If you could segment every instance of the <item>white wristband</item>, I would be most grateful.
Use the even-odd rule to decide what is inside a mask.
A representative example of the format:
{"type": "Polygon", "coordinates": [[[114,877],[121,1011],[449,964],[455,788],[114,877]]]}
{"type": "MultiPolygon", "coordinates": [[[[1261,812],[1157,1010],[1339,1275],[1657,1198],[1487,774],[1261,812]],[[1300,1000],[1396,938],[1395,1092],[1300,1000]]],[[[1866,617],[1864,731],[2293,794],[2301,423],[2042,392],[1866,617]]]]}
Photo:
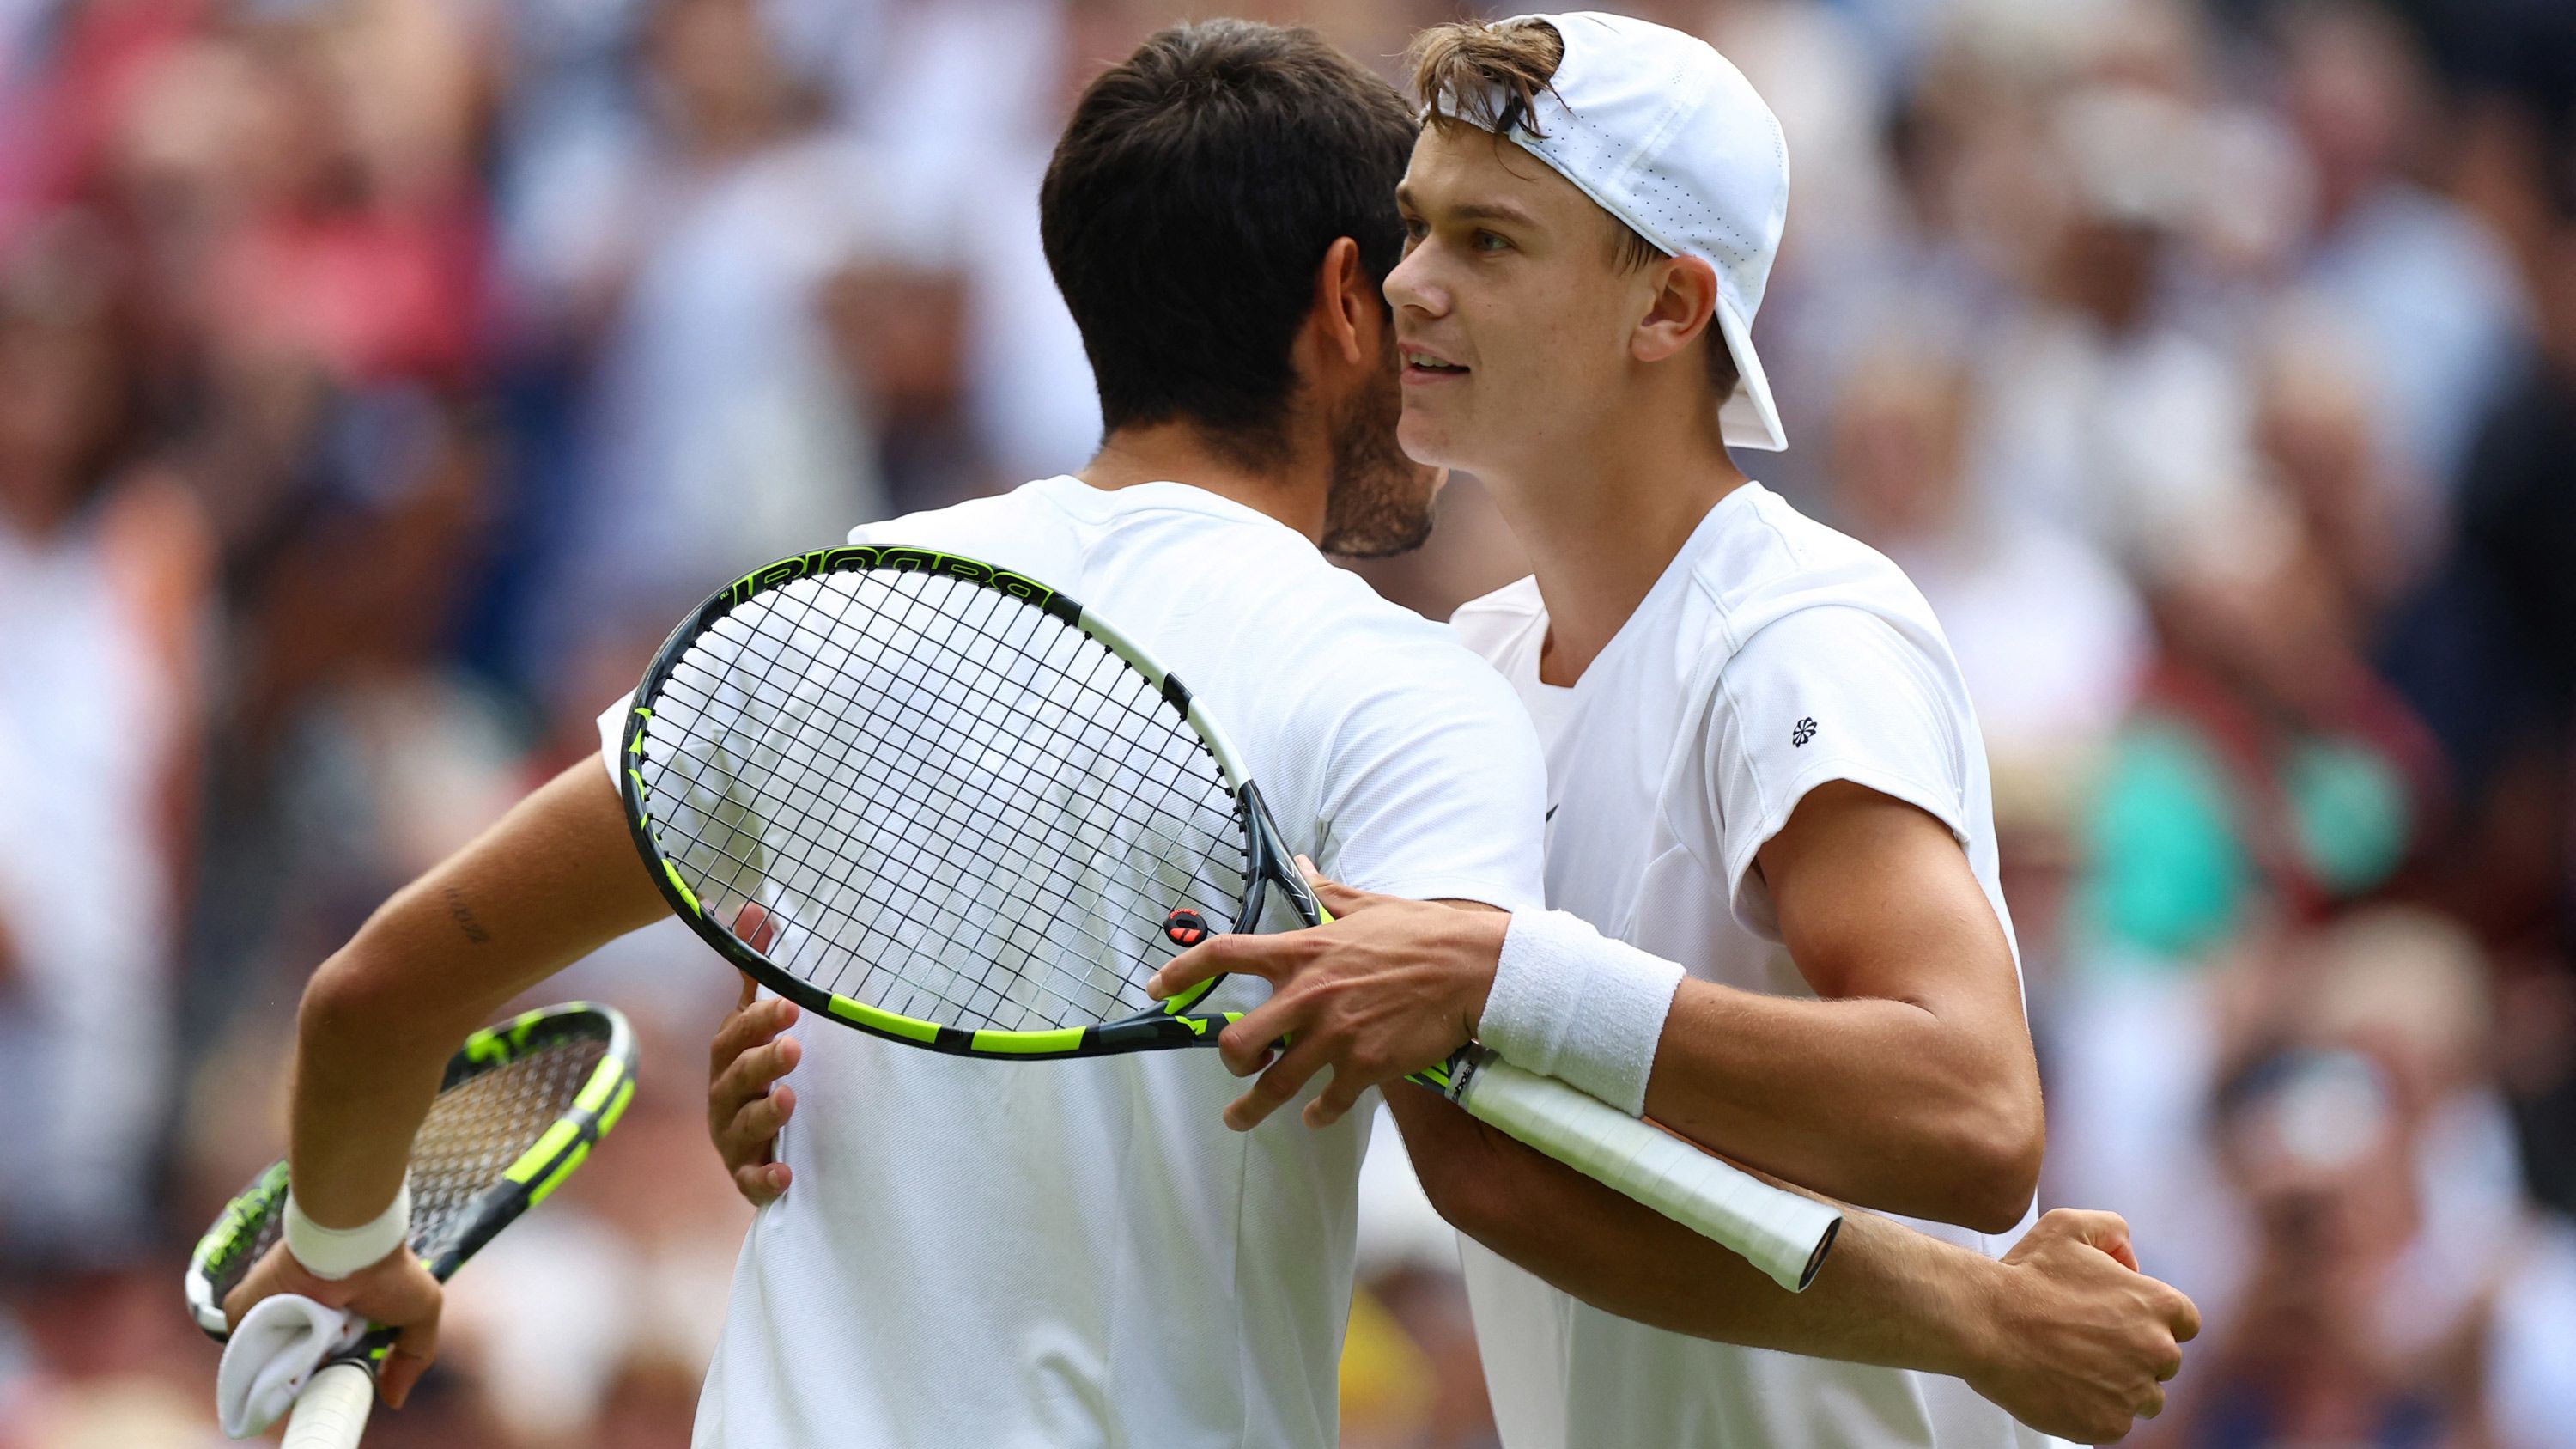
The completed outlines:
{"type": "Polygon", "coordinates": [[[1681,966],[1604,935],[1580,918],[1561,911],[1513,913],[1476,1035],[1482,1043],[1519,1067],[1564,1081],[1632,1115],[1641,1114],[1660,1034],[1684,973],[1681,966]]]}
{"type": "Polygon", "coordinates": [[[324,1280],[341,1280],[376,1263],[408,1242],[411,1199],[407,1179],[387,1208],[368,1224],[338,1230],[317,1224],[304,1213],[289,1189],[282,1215],[283,1238],[291,1254],[306,1269],[324,1280]]]}

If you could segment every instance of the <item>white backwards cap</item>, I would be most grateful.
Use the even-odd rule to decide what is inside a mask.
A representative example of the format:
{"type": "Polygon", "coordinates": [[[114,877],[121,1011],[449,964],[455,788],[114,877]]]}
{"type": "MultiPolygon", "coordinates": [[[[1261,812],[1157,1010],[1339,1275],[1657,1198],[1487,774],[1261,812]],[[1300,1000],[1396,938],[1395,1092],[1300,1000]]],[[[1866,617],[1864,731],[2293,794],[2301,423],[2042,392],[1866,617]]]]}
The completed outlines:
{"type": "MultiPolygon", "coordinates": [[[[1765,373],[1749,337],[1785,223],[1790,171],[1780,122],[1741,73],[1712,47],[1693,36],[1631,17],[1585,12],[1513,17],[1496,24],[1549,23],[1563,40],[1563,57],[1550,82],[1509,136],[1662,251],[1706,260],[1717,276],[1716,323],[1739,374],[1738,386],[1720,407],[1722,434],[1728,445],[1777,451],[1787,444],[1765,373]]],[[[1443,110],[1459,115],[1455,97],[1443,97],[1443,110]]]]}

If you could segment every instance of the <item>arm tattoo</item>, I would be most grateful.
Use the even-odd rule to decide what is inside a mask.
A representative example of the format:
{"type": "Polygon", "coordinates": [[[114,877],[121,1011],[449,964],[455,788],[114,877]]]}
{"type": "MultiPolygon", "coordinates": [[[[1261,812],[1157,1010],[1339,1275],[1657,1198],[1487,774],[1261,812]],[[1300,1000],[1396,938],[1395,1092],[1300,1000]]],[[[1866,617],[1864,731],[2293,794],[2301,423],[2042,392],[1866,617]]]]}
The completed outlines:
{"type": "Polygon", "coordinates": [[[490,933],[479,924],[457,888],[451,885],[444,888],[443,894],[451,918],[468,941],[475,944],[484,944],[490,940],[490,933]]]}

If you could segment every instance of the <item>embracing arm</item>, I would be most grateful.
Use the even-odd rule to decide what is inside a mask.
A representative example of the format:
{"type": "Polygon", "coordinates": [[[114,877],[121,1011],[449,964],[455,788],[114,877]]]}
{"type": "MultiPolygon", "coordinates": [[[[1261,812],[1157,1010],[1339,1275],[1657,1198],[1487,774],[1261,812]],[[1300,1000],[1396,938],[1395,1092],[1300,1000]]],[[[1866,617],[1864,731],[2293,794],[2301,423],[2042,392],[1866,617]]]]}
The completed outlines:
{"type": "Polygon", "coordinates": [[[1440,1060],[1473,1036],[1522,1067],[1558,1077],[1739,1161],[1841,1201],[1993,1231],[2010,1230],[2032,1199],[2041,1147],[2040,1091],[2010,947],[1959,846],[1940,823],[1914,807],[1857,786],[1830,783],[1811,792],[1760,856],[1793,959],[1822,999],[1775,997],[1692,980],[1672,985],[1680,970],[1560,913],[1510,917],[1466,903],[1418,903],[1315,882],[1335,922],[1307,931],[1217,936],[1167,963],[1149,989],[1165,996],[1213,973],[1261,975],[1275,992],[1220,1037],[1230,1070],[1261,1077],[1226,1113],[1238,1130],[1255,1125],[1329,1066],[1331,1083],[1304,1108],[1310,1126],[1336,1119],[1368,1088],[1440,1060]]]}
{"type": "MultiPolygon", "coordinates": [[[[1217,970],[1265,976],[1275,996],[1227,1034],[1228,1064],[1247,1070],[1282,1034],[1311,1049],[1282,1058],[1235,1124],[1248,1125],[1321,1065],[1334,1071],[1307,1120],[1328,1121],[1368,1086],[1439,1061],[1473,1034],[1514,1064],[1561,1079],[1753,1166],[1851,1203],[1993,1231],[2009,1229],[2030,1203],[2042,1142],[2040,1092],[2008,936],[1961,843],[1978,811],[1977,733],[1961,682],[1934,635],[1860,607],[1800,607],[1759,629],[1719,663],[1702,721],[1674,743],[1691,767],[1666,781],[1655,806],[1705,874],[1674,886],[1772,925],[1808,990],[1778,997],[1683,980],[1681,970],[1555,911],[1516,913],[1506,929],[1487,918],[1327,890],[1324,902],[1342,919],[1314,931],[1215,939],[1167,965],[1158,984],[1174,991],[1217,970]]],[[[1686,962],[1706,945],[1734,952],[1752,944],[1722,918],[1708,923],[1727,939],[1675,945],[1686,962]]]]}
{"type": "Polygon", "coordinates": [[[2184,1295],[2136,1271],[2121,1220],[2107,1213],[2052,1212],[2000,1263],[1865,1213],[1849,1212],[1825,1266],[1805,1293],[1786,1292],[1740,1257],[1634,1201],[1482,1125],[1432,1093],[1397,1082],[1386,1093],[1427,1194],[1446,1220],[1503,1257],[1598,1309],[1676,1333],[1817,1357],[1953,1375],[2033,1427],[2089,1443],[2108,1442],[2157,1411],[2199,1317],[2184,1295]]]}
{"type": "Polygon", "coordinates": [[[1644,1112],[1675,1131],[1826,1195],[1893,1212],[2001,1233],[2019,1221],[2036,1187],[2044,1134],[2040,1087],[2010,946],[1958,843],[1942,823],[1913,806],[1845,781],[1814,789],[1757,857],[1792,961],[1820,999],[1776,997],[1693,980],[1681,983],[1655,1047],[1644,1112]]]}
{"type": "Polygon", "coordinates": [[[436,1351],[441,1288],[402,1244],[402,1216],[392,1208],[404,1182],[413,1137],[435,1098],[447,1059],[466,1035],[513,996],[613,937],[651,922],[664,907],[628,841],[622,808],[599,760],[580,761],[523,801],[492,828],[393,897],[314,974],[301,1000],[291,1109],[290,1182],[286,1234],[228,1294],[222,1307],[235,1326],[261,1299],[292,1292],[401,1331],[376,1387],[399,1408],[436,1351]]]}
{"type": "Polygon", "coordinates": [[[466,1035],[517,994],[614,937],[648,924],[667,910],[634,852],[616,792],[597,758],[584,758],[525,799],[498,823],[386,902],[348,943],[318,969],[305,990],[299,1014],[291,1131],[291,1177],[298,1206],[325,1228],[366,1222],[389,1205],[402,1181],[412,1138],[438,1089],[445,1062],[466,1035]]]}

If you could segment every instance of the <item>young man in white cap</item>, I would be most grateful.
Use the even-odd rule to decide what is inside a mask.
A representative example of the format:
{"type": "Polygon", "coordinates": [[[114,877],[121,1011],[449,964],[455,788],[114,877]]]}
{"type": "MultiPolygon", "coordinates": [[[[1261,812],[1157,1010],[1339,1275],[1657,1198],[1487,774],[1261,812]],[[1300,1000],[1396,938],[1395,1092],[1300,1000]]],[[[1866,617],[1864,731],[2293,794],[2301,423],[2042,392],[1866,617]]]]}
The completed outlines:
{"type": "MultiPolygon", "coordinates": [[[[1262,1078],[1227,1116],[1247,1128],[1334,1069],[1305,1118],[1320,1127],[1382,1083],[1417,1153],[1484,1130],[1394,1079],[1472,1037],[1786,1180],[1914,1219],[1924,1231],[1991,1255],[2029,1220],[2043,1137],[2039,1088],[1997,865],[1984,752],[1958,669],[1924,600],[1886,558],[1800,515],[1737,469],[1726,448],[1781,449],[1786,440],[1750,333],[1785,217],[1789,169],[1778,122],[1737,70],[1700,40],[1627,17],[1577,14],[1435,28],[1413,51],[1427,121],[1399,195],[1411,242],[1386,286],[1405,366],[1401,442],[1416,460],[1470,469],[1486,483],[1537,567],[1534,576],[1460,608],[1453,625],[1512,682],[1541,728],[1550,776],[1546,913],[1476,915],[1331,888],[1336,925],[1288,936],[1222,937],[1165,969],[1164,990],[1213,972],[1263,974],[1278,990],[1225,1035],[1229,1065],[1262,1078]]],[[[1709,1343],[1603,1312],[1472,1245],[1468,1278],[1499,1423],[1511,1446],[2007,1445],[2039,1438],[1949,1378],[1709,1343]]],[[[1561,1228],[1499,1202],[1451,1219],[1551,1281],[1580,1278],[1561,1228]]]]}

